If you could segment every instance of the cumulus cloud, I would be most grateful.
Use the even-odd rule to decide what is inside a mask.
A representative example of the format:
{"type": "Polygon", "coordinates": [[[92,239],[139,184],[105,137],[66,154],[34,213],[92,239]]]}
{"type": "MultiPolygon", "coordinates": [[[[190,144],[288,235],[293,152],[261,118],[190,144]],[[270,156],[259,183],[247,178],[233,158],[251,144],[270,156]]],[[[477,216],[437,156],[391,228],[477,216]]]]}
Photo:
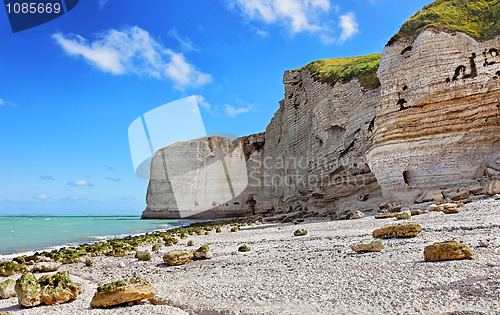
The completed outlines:
{"type": "Polygon", "coordinates": [[[121,178],[107,177],[105,178],[110,181],[120,182],[121,180],[121,178]]]}
{"type": "Polygon", "coordinates": [[[127,27],[119,31],[112,29],[100,35],[98,39],[89,41],[80,35],[56,33],[52,35],[53,39],[62,47],[65,52],[72,56],[81,57],[88,62],[102,71],[117,75],[132,74],[172,81],[177,89],[184,89],[188,87],[199,87],[212,81],[211,75],[202,72],[186,60],[182,53],[177,53],[165,47],[146,31],[136,26],[134,27],[127,27]]]}
{"type": "Polygon", "coordinates": [[[173,28],[171,30],[170,28],[168,35],[174,39],[179,43],[181,50],[186,51],[199,51],[199,50],[193,42],[187,37],[182,37],[177,30],[178,29],[173,28]]]}
{"type": "Polygon", "coordinates": [[[48,175],[41,175],[38,177],[42,180],[54,180],[54,178],[52,176],[48,175]]]}
{"type": "Polygon", "coordinates": [[[342,30],[342,32],[339,39],[339,43],[343,43],[350,38],[359,32],[358,25],[355,19],[355,17],[354,13],[350,12],[350,13],[340,16],[340,20],[339,25],[342,30]]]}
{"type": "Polygon", "coordinates": [[[67,183],[67,185],[75,187],[90,186],[94,186],[86,179],[78,179],[80,180],[71,181],[67,183]]]}
{"type": "Polygon", "coordinates": [[[224,112],[228,115],[232,117],[249,112],[254,109],[252,105],[248,105],[240,107],[235,107],[231,105],[227,104],[225,104],[224,108],[224,112]]]}
{"type": "Polygon", "coordinates": [[[42,193],[43,194],[40,194],[34,197],[34,198],[39,200],[46,201],[50,199],[50,197],[42,193]]]}
{"type": "Polygon", "coordinates": [[[230,6],[239,8],[244,15],[251,19],[260,20],[267,24],[276,23],[284,25],[288,30],[292,34],[303,32],[315,32],[321,30],[322,26],[318,22],[318,15],[328,13],[331,8],[330,0],[236,0],[235,2],[231,2],[230,6]]]}

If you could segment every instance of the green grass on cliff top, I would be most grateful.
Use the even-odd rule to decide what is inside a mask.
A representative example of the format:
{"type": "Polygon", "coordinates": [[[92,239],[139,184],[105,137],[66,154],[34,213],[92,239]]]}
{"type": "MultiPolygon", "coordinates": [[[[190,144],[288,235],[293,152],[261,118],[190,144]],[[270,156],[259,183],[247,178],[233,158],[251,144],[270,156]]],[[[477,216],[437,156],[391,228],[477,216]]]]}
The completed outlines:
{"type": "Polygon", "coordinates": [[[343,58],[318,60],[310,63],[307,65],[294,71],[309,70],[315,79],[319,81],[334,84],[339,81],[347,82],[355,78],[359,79],[361,85],[366,88],[370,89],[374,89],[380,86],[380,83],[376,74],[380,63],[381,54],[373,54],[367,56],[343,58]]]}
{"type": "Polygon", "coordinates": [[[490,39],[499,34],[500,34],[500,0],[437,0],[423,8],[403,24],[399,32],[389,41],[388,45],[403,37],[409,37],[416,36],[428,26],[432,26],[442,30],[461,31],[476,39],[481,40],[490,39]]]}

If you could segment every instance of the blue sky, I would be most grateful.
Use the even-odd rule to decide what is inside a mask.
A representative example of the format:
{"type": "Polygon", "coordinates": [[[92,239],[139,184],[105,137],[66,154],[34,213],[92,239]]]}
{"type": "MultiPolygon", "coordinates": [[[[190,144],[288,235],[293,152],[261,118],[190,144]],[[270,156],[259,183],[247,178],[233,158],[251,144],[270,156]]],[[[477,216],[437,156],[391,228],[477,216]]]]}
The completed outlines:
{"type": "Polygon", "coordinates": [[[161,105],[191,95],[197,95],[207,133],[230,133],[241,136],[264,131],[278,106],[284,92],[282,77],[285,70],[300,68],[313,60],[363,55],[381,52],[389,39],[409,17],[431,1],[369,0],[193,0],[189,1],[155,0],[82,0],[75,8],[61,17],[32,29],[12,34],[5,9],[0,10],[0,214],[140,214],[145,207],[146,181],[135,176],[129,150],[127,129],[131,122],[144,113],[161,105]]]}

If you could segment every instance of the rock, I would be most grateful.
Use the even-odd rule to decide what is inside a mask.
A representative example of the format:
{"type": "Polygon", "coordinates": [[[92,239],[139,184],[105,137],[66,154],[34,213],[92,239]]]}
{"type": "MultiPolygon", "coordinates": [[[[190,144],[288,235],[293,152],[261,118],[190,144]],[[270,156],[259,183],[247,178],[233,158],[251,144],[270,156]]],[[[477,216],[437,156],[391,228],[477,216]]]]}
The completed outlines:
{"type": "Polygon", "coordinates": [[[455,241],[447,241],[445,242],[435,243],[424,248],[424,257],[425,261],[437,261],[448,260],[469,259],[472,257],[473,253],[466,245],[458,243],[455,241]]]}
{"type": "Polygon", "coordinates": [[[412,216],[421,215],[425,213],[426,212],[424,212],[420,210],[411,210],[411,214],[412,216]]]}
{"type": "Polygon", "coordinates": [[[440,193],[432,195],[432,201],[437,204],[440,204],[446,202],[446,201],[442,193],[440,193]]]}
{"type": "Polygon", "coordinates": [[[438,211],[438,205],[434,204],[432,204],[427,207],[427,211],[438,211]]]}
{"type": "Polygon", "coordinates": [[[308,231],[307,233],[307,230],[303,229],[299,229],[294,232],[294,236],[302,236],[307,235],[308,231]]]}
{"type": "Polygon", "coordinates": [[[149,302],[154,305],[166,305],[168,304],[168,300],[166,298],[160,297],[156,295],[148,299],[149,302]]]}
{"type": "Polygon", "coordinates": [[[239,229],[238,227],[232,227],[230,231],[232,232],[236,232],[240,230],[239,229]]]}
{"type": "Polygon", "coordinates": [[[449,194],[447,194],[447,198],[451,199],[452,200],[462,200],[468,198],[470,194],[468,190],[460,190],[457,192],[453,192],[449,194]]]}
{"type": "Polygon", "coordinates": [[[444,208],[443,210],[439,210],[442,212],[446,214],[454,214],[459,213],[459,212],[458,208],[444,208]]]}
{"type": "Polygon", "coordinates": [[[163,245],[159,243],[158,244],[154,244],[152,247],[152,251],[157,252],[159,252],[163,245]]]}
{"type": "Polygon", "coordinates": [[[31,272],[50,272],[57,271],[61,265],[60,263],[50,262],[42,262],[44,263],[39,263],[35,264],[31,270],[31,272]]]}
{"type": "Polygon", "coordinates": [[[488,165],[486,164],[484,164],[479,167],[474,175],[474,179],[479,179],[485,176],[486,175],[485,172],[488,167],[488,165]]]}
{"type": "Polygon", "coordinates": [[[19,304],[28,307],[39,305],[41,302],[41,287],[39,283],[35,277],[32,273],[25,273],[16,281],[15,288],[16,296],[17,294],[19,304]]]}
{"type": "Polygon", "coordinates": [[[27,268],[25,264],[19,264],[15,262],[5,261],[0,263],[0,275],[7,277],[13,275],[23,273],[25,272],[27,268]]]}
{"type": "Polygon", "coordinates": [[[90,257],[86,257],[85,260],[85,265],[89,267],[94,266],[96,265],[96,261],[90,257]]]}
{"type": "Polygon", "coordinates": [[[492,180],[490,181],[485,183],[483,187],[484,193],[484,194],[491,195],[500,194],[500,180],[492,180]]]}
{"type": "Polygon", "coordinates": [[[395,206],[395,203],[393,201],[383,204],[379,205],[379,209],[382,210],[386,210],[387,208],[387,210],[395,206]]]}
{"type": "Polygon", "coordinates": [[[0,283],[0,298],[5,299],[6,299],[17,296],[16,295],[15,288],[16,281],[12,280],[11,278],[0,283]]]}
{"type": "Polygon", "coordinates": [[[487,168],[485,172],[485,174],[489,177],[498,177],[496,178],[500,177],[500,172],[492,168],[487,168]]]}
{"type": "Polygon", "coordinates": [[[397,213],[410,210],[410,207],[408,205],[404,204],[400,205],[398,205],[393,207],[389,209],[390,212],[397,213]]]}
{"type": "Polygon", "coordinates": [[[119,268],[125,268],[126,266],[124,262],[120,262],[118,265],[119,268]]]}
{"type": "Polygon", "coordinates": [[[193,240],[189,240],[187,243],[187,246],[194,246],[195,245],[193,240]]]}
{"type": "Polygon", "coordinates": [[[484,247],[485,248],[489,247],[490,244],[488,242],[484,241],[482,241],[482,240],[478,242],[478,246],[480,247],[484,247]]]}
{"type": "Polygon", "coordinates": [[[141,300],[151,298],[156,295],[155,294],[150,283],[146,280],[139,278],[133,278],[128,281],[118,281],[106,284],[97,288],[97,291],[94,295],[90,304],[91,308],[103,308],[141,300]]]}
{"type": "Polygon", "coordinates": [[[238,250],[240,252],[247,252],[251,250],[250,246],[246,245],[243,245],[239,247],[238,250]]]}
{"type": "Polygon", "coordinates": [[[140,261],[150,261],[152,257],[151,258],[151,254],[149,250],[144,250],[146,251],[139,251],[137,252],[135,257],[140,261]]]}
{"type": "Polygon", "coordinates": [[[208,245],[206,244],[204,244],[194,252],[194,258],[197,259],[209,259],[213,258],[213,255],[208,245]]]}
{"type": "Polygon", "coordinates": [[[484,188],[481,186],[477,187],[476,187],[469,189],[470,193],[474,195],[480,195],[484,193],[484,188]]]}
{"type": "Polygon", "coordinates": [[[411,212],[412,211],[406,210],[408,211],[403,211],[396,214],[396,218],[399,220],[408,219],[410,219],[412,215],[411,212]]]}
{"type": "Polygon", "coordinates": [[[356,211],[351,218],[352,219],[360,219],[365,217],[365,214],[359,211],[356,211]]]}
{"type": "Polygon", "coordinates": [[[414,222],[404,222],[406,223],[392,224],[386,225],[378,229],[374,230],[372,234],[373,238],[382,238],[382,239],[395,237],[400,238],[408,238],[415,237],[421,232],[421,228],[419,224],[414,222]]]}
{"type": "Polygon", "coordinates": [[[492,262],[490,261],[485,264],[490,267],[495,267],[499,265],[498,263],[492,262]]]}
{"type": "Polygon", "coordinates": [[[174,250],[167,252],[163,257],[163,261],[167,264],[172,266],[181,265],[190,262],[193,258],[193,254],[191,251],[185,250],[174,250]]]}
{"type": "Polygon", "coordinates": [[[379,219],[394,218],[396,217],[396,213],[388,212],[386,213],[381,213],[376,215],[375,218],[375,219],[379,219]]]}
{"type": "Polygon", "coordinates": [[[42,303],[49,305],[55,304],[59,304],[74,300],[82,293],[82,289],[81,284],[75,283],[71,280],[67,271],[59,272],[51,276],[42,276],[38,281],[41,287],[41,293],[40,298],[42,303]]]}
{"type": "Polygon", "coordinates": [[[356,252],[380,252],[384,247],[383,241],[380,239],[365,239],[358,244],[352,247],[352,250],[356,252]]]}

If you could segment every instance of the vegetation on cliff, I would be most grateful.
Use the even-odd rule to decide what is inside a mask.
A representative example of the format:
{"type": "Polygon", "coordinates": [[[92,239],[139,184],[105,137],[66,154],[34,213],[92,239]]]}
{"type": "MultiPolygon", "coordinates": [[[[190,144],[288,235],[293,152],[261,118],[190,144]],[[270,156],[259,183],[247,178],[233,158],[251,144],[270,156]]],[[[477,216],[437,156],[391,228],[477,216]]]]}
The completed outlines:
{"type": "Polygon", "coordinates": [[[421,32],[428,26],[432,26],[442,30],[461,31],[478,40],[483,40],[492,38],[500,33],[500,0],[437,0],[423,8],[403,24],[399,32],[389,41],[388,45],[390,45],[400,38],[417,36],[421,32]]]}
{"type": "Polygon", "coordinates": [[[355,78],[357,78],[362,86],[369,89],[374,89],[380,86],[380,83],[376,74],[380,63],[381,54],[374,54],[366,56],[344,58],[328,59],[320,60],[312,62],[296,71],[309,70],[315,79],[319,81],[334,84],[339,81],[348,82],[355,78]]]}

